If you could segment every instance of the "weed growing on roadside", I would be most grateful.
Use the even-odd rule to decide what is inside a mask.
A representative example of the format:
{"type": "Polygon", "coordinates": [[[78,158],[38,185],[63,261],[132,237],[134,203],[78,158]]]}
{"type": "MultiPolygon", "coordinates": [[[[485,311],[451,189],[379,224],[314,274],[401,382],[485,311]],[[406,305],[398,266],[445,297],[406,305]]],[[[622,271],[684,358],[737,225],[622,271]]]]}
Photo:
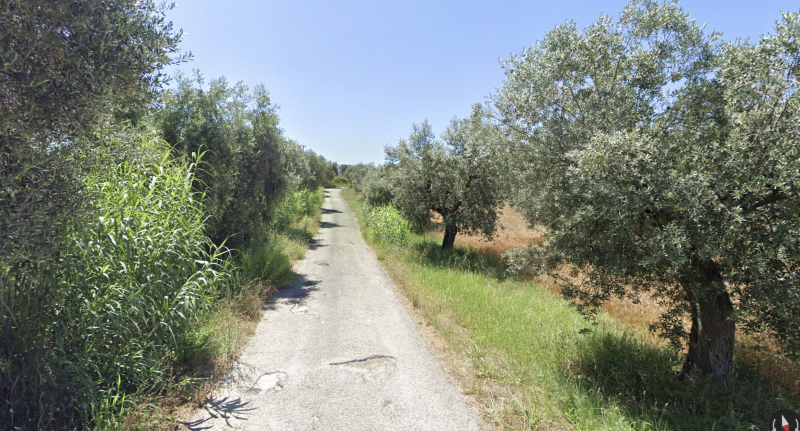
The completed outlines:
{"type": "Polygon", "coordinates": [[[368,228],[372,240],[376,242],[388,244],[400,245],[404,244],[410,233],[409,223],[400,215],[395,207],[388,205],[373,208],[365,213],[365,222],[368,228]]]}
{"type": "Polygon", "coordinates": [[[292,266],[288,256],[284,254],[282,250],[270,243],[266,243],[258,247],[244,252],[241,257],[242,265],[242,271],[249,277],[255,280],[270,281],[277,288],[284,287],[287,283],[295,278],[295,274],[292,271],[292,266]]]}
{"type": "Polygon", "coordinates": [[[137,395],[168,384],[176,364],[192,349],[192,340],[186,336],[193,319],[209,307],[231,272],[227,252],[217,248],[206,239],[203,229],[206,218],[200,197],[192,191],[192,167],[170,158],[168,149],[159,142],[146,142],[143,149],[154,155],[151,162],[125,162],[89,177],[86,189],[93,197],[92,217],[73,229],[74,247],[61,256],[69,270],[55,273],[45,264],[31,264],[26,268],[0,268],[0,322],[4,330],[2,357],[9,365],[0,375],[0,398],[11,404],[0,407],[0,422],[10,427],[34,428],[77,428],[119,419],[132,404],[137,395]]]}

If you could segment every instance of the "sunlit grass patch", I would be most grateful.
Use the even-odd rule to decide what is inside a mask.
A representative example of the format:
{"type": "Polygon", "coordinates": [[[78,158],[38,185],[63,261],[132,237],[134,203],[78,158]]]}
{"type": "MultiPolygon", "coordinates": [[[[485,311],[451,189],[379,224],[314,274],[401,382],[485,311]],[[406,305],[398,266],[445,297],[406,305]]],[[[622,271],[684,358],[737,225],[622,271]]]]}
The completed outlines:
{"type": "MultiPolygon", "coordinates": [[[[737,357],[736,387],[730,396],[719,396],[710,380],[679,381],[677,375],[683,360],[682,352],[652,338],[644,328],[630,328],[602,311],[594,323],[588,321],[550,287],[507,278],[500,260],[490,254],[456,248],[450,253],[442,252],[438,238],[425,235],[411,235],[404,250],[372,243],[393,279],[415,309],[433,326],[446,342],[449,350],[458,352],[474,369],[478,379],[459,379],[465,392],[474,396],[482,406],[485,418],[500,429],[661,430],[739,430],[762,429],[772,412],[781,408],[797,409],[800,403],[787,392],[760,377],[756,369],[737,357]]],[[[353,191],[343,193],[356,214],[363,214],[364,208],[353,191]]]]}

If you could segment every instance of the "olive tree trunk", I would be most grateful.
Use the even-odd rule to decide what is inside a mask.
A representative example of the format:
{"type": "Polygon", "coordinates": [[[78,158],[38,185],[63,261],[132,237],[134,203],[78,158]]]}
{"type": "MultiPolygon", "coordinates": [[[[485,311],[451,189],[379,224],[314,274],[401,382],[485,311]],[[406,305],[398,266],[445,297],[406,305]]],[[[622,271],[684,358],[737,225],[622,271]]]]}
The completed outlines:
{"type": "Polygon", "coordinates": [[[682,283],[687,290],[692,301],[691,308],[692,323],[689,340],[688,353],[681,374],[682,378],[690,378],[698,375],[707,374],[714,376],[717,387],[723,392],[727,392],[732,388],[734,368],[733,358],[736,326],[733,317],[733,305],[729,295],[724,286],[721,275],[713,261],[694,261],[692,265],[695,277],[682,283]]]}
{"type": "Polygon", "coordinates": [[[442,250],[448,250],[453,248],[455,238],[458,232],[458,228],[455,224],[445,225],[444,239],[443,237],[442,250]]]}

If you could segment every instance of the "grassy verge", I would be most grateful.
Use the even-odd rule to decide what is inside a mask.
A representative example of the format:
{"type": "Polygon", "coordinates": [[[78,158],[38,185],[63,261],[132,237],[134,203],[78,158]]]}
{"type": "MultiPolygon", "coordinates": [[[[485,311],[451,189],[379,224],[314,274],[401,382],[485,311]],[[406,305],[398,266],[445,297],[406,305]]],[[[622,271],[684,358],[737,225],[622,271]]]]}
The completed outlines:
{"type": "MultiPolygon", "coordinates": [[[[770,415],[780,408],[798,409],[798,400],[760,379],[751,365],[739,359],[735,391],[729,396],[718,396],[709,381],[679,382],[675,376],[682,362],[681,353],[667,345],[646,340],[647,334],[627,328],[609,315],[601,314],[594,324],[588,322],[558,295],[539,285],[504,278],[502,265],[496,258],[460,249],[442,253],[438,239],[412,234],[401,245],[370,241],[370,235],[364,235],[380,256],[390,275],[418,312],[442,337],[448,350],[460,356],[474,371],[455,375],[466,391],[474,395],[483,408],[486,419],[501,429],[658,430],[736,430],[765,429],[770,415]]],[[[349,188],[342,193],[363,224],[366,212],[363,201],[349,188]]]]}
{"type": "MultiPolygon", "coordinates": [[[[201,406],[233,363],[237,360],[242,350],[252,336],[263,314],[264,305],[274,292],[288,284],[295,276],[291,269],[292,263],[304,257],[309,243],[319,230],[324,193],[320,190],[316,192],[299,192],[295,194],[304,194],[302,208],[289,215],[292,220],[281,226],[280,232],[272,232],[263,246],[244,251],[238,258],[239,269],[229,284],[229,288],[215,305],[194,321],[188,335],[192,349],[186,353],[183,363],[183,371],[172,379],[170,384],[153,392],[159,395],[142,398],[135,409],[128,411],[117,420],[109,420],[100,428],[132,430],[167,430],[186,429],[181,422],[196,409],[201,406]]],[[[297,203],[297,195],[289,199],[293,206],[297,203]]]]}

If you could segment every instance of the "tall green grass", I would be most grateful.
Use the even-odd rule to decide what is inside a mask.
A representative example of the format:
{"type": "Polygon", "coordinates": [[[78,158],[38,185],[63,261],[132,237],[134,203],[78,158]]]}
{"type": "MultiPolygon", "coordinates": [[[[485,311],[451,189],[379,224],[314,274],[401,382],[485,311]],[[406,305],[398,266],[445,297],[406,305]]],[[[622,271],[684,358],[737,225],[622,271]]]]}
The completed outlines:
{"type": "MultiPolygon", "coordinates": [[[[780,408],[798,409],[800,403],[758,377],[752,368],[737,359],[736,386],[732,394],[723,397],[714,390],[713,382],[701,379],[690,382],[679,382],[677,375],[683,360],[682,353],[666,344],[655,345],[642,334],[629,329],[605,314],[599,314],[594,324],[584,319],[568,302],[544,287],[509,276],[500,260],[457,248],[452,253],[442,252],[438,239],[411,233],[402,249],[373,241],[390,274],[418,310],[443,335],[451,352],[459,352],[478,374],[478,382],[465,382],[467,392],[474,394],[483,406],[486,417],[502,429],[655,430],[747,430],[765,429],[770,415],[780,408]]],[[[362,222],[369,209],[351,190],[343,194],[362,222]]],[[[369,228],[362,224],[367,240],[369,228]]]]}
{"type": "Polygon", "coordinates": [[[0,268],[0,321],[3,333],[0,349],[0,398],[5,403],[0,409],[0,422],[8,429],[65,429],[114,426],[132,404],[134,395],[172,384],[173,370],[193,348],[194,340],[186,335],[193,319],[213,302],[232,271],[224,251],[213,246],[202,232],[206,218],[201,197],[192,192],[192,166],[170,158],[168,148],[158,142],[147,142],[143,145],[150,161],[127,161],[87,178],[86,190],[92,197],[91,217],[72,229],[74,246],[58,257],[66,269],[55,273],[48,264],[28,264],[13,268],[0,268]]]}
{"type": "Polygon", "coordinates": [[[368,234],[373,241],[385,244],[393,244],[399,246],[405,243],[410,234],[409,224],[400,214],[397,209],[390,205],[384,205],[371,208],[363,213],[362,218],[367,228],[368,234]]]}
{"type": "Polygon", "coordinates": [[[319,212],[319,210],[325,198],[325,191],[321,188],[314,190],[309,190],[303,189],[289,193],[282,203],[273,212],[272,235],[282,235],[288,237],[293,240],[307,242],[313,240],[308,232],[315,232],[318,222],[315,217],[319,212]]]}
{"type": "Polygon", "coordinates": [[[182,377],[148,402],[141,404],[127,415],[125,429],[173,429],[182,419],[178,414],[183,406],[194,407],[203,402],[220,378],[224,376],[252,335],[265,309],[264,304],[275,291],[283,287],[296,276],[292,270],[292,262],[301,259],[305,254],[310,240],[318,232],[323,194],[320,190],[300,192],[290,195],[294,197],[284,209],[288,221],[281,231],[274,228],[262,236],[262,240],[243,250],[233,250],[230,257],[235,267],[224,288],[219,289],[217,298],[208,310],[192,321],[186,337],[192,340],[179,372],[182,377]]]}
{"type": "Polygon", "coordinates": [[[292,265],[290,259],[281,248],[271,243],[267,243],[250,250],[242,254],[241,264],[243,272],[254,279],[268,281],[273,284],[275,288],[281,288],[296,277],[292,270],[292,265]]]}

